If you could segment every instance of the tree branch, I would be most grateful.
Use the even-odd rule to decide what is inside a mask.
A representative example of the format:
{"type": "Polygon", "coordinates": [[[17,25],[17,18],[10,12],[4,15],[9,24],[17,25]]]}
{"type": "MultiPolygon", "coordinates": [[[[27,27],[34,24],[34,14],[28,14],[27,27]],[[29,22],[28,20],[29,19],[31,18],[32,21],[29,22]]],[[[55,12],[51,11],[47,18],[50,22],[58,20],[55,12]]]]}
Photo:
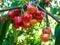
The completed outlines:
{"type": "Polygon", "coordinates": [[[16,9],[21,9],[23,7],[14,7],[16,8],[11,8],[3,10],[0,10],[0,12],[8,11],[16,9]]]}

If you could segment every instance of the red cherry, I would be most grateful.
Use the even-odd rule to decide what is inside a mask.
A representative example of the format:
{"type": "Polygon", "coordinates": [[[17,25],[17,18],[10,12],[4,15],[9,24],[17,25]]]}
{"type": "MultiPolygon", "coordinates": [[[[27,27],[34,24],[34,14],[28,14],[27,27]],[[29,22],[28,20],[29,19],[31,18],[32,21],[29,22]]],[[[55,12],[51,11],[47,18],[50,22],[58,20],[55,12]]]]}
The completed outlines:
{"type": "Polygon", "coordinates": [[[37,21],[42,21],[44,18],[42,14],[39,18],[37,17],[36,16],[37,21]]]}
{"type": "Polygon", "coordinates": [[[9,18],[13,18],[14,16],[13,12],[8,12],[7,15],[9,18]]]}
{"type": "Polygon", "coordinates": [[[42,34],[41,33],[40,38],[43,42],[45,42],[49,41],[50,38],[49,34],[42,34]]]}
{"type": "Polygon", "coordinates": [[[27,6],[27,10],[31,13],[35,13],[37,9],[36,8],[36,7],[30,4],[27,6]]]}
{"type": "Polygon", "coordinates": [[[26,12],[22,15],[22,19],[23,23],[26,23],[31,21],[32,17],[32,15],[26,12]]]}
{"type": "Polygon", "coordinates": [[[22,22],[21,17],[17,16],[16,15],[13,19],[13,23],[18,26],[22,26],[23,23],[22,22]]]}
{"type": "Polygon", "coordinates": [[[44,13],[42,11],[38,10],[35,12],[36,17],[39,18],[41,18],[39,17],[43,15],[44,17],[44,13]]]}
{"type": "Polygon", "coordinates": [[[14,9],[13,12],[14,15],[17,16],[19,15],[20,11],[19,9],[14,9]]]}
{"type": "Polygon", "coordinates": [[[50,34],[51,32],[51,28],[49,27],[45,28],[43,28],[42,31],[42,33],[50,34]]]}
{"type": "Polygon", "coordinates": [[[41,15],[41,11],[37,10],[36,10],[35,14],[37,18],[38,17],[41,15]]]}
{"type": "Polygon", "coordinates": [[[51,32],[51,28],[49,27],[45,28],[48,30],[47,33],[48,34],[52,33],[51,32]]]}
{"type": "Polygon", "coordinates": [[[44,13],[41,11],[37,10],[35,13],[35,16],[38,21],[42,21],[44,17],[44,13]]]}

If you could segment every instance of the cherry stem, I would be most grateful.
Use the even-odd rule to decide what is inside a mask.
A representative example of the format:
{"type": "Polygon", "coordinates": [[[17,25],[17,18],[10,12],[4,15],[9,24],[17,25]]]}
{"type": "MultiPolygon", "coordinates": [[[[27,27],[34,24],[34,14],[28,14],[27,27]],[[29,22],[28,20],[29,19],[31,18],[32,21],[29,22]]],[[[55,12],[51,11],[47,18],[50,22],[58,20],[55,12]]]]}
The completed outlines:
{"type": "Polygon", "coordinates": [[[47,27],[50,27],[48,16],[46,13],[46,23],[47,27]]]}

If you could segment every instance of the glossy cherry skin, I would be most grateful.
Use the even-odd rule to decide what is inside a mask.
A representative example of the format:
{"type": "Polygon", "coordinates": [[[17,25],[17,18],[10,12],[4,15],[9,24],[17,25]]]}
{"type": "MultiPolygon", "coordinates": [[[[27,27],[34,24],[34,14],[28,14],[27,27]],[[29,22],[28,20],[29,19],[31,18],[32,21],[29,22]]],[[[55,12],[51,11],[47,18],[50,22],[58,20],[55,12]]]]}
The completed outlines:
{"type": "Polygon", "coordinates": [[[42,34],[41,33],[40,38],[43,42],[45,42],[49,41],[50,38],[49,34],[42,34]]]}

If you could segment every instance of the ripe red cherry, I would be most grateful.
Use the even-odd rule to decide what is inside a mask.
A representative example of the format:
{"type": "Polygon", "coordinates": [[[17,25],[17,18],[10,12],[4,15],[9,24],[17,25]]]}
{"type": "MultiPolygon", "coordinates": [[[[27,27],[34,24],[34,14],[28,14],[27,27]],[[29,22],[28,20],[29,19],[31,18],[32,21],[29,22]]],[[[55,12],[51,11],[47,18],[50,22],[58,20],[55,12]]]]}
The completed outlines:
{"type": "Polygon", "coordinates": [[[16,15],[13,19],[13,23],[18,26],[22,26],[23,23],[22,22],[21,17],[17,16],[16,15]]]}
{"type": "Polygon", "coordinates": [[[51,28],[49,27],[45,28],[43,28],[42,31],[42,33],[50,34],[51,32],[51,28]]]}
{"type": "Polygon", "coordinates": [[[49,34],[42,34],[41,33],[40,38],[43,42],[45,42],[49,41],[50,38],[49,34]]]}
{"type": "Polygon", "coordinates": [[[13,18],[14,16],[13,12],[8,12],[7,15],[9,18],[13,18]]]}
{"type": "Polygon", "coordinates": [[[19,9],[14,9],[13,12],[14,15],[17,16],[19,15],[20,11],[19,9]]]}
{"type": "Polygon", "coordinates": [[[41,11],[37,10],[36,10],[35,14],[37,18],[38,16],[38,19],[41,14],[41,11]]]}
{"type": "Polygon", "coordinates": [[[44,13],[41,11],[37,10],[36,9],[35,16],[38,21],[42,21],[44,17],[44,13]]]}
{"type": "Polygon", "coordinates": [[[27,6],[27,10],[31,13],[35,13],[37,9],[36,8],[36,7],[30,4],[27,6]]]}
{"type": "Polygon", "coordinates": [[[42,14],[39,18],[37,17],[36,16],[37,21],[42,21],[44,18],[42,14]]]}
{"type": "Polygon", "coordinates": [[[2,16],[0,16],[0,18],[1,18],[3,23],[4,23],[6,19],[2,16]]]}
{"type": "Polygon", "coordinates": [[[38,10],[36,10],[35,14],[37,18],[41,18],[40,17],[42,14],[44,17],[44,13],[42,11],[38,10]]]}
{"type": "Polygon", "coordinates": [[[32,15],[27,12],[26,12],[22,15],[22,19],[23,23],[27,23],[31,21],[32,17],[32,15]]]}

